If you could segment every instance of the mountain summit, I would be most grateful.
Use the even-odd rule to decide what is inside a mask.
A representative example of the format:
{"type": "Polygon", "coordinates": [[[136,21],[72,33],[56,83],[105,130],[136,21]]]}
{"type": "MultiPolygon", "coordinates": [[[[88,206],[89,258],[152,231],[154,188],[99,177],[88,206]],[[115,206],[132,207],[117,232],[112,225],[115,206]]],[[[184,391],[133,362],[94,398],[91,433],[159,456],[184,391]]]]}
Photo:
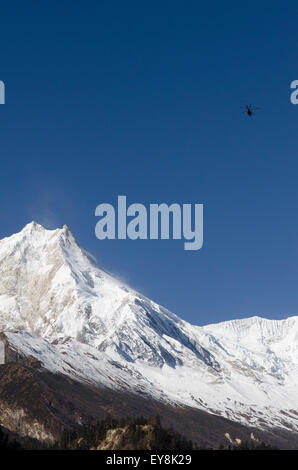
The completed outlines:
{"type": "Polygon", "coordinates": [[[255,317],[200,327],[191,325],[157,304],[138,293],[100,268],[92,257],[80,247],[67,227],[55,230],[47,230],[33,221],[19,233],[0,241],[0,330],[10,348],[22,356],[34,358],[43,369],[68,376],[80,382],[116,390],[123,390],[177,406],[189,406],[245,424],[266,428],[276,427],[298,431],[297,397],[298,377],[298,316],[278,321],[255,317]]]}

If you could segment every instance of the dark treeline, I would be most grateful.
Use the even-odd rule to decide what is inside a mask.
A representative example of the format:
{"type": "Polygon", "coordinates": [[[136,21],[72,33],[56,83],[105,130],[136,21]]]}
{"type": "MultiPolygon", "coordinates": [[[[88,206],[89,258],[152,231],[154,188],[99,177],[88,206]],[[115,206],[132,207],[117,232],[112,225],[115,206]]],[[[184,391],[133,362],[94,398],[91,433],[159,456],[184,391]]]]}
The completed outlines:
{"type": "Polygon", "coordinates": [[[11,438],[8,434],[7,432],[6,434],[0,426],[0,450],[21,450],[22,448],[20,444],[14,439],[11,438]]]}
{"type": "Polygon", "coordinates": [[[233,450],[238,451],[245,450],[243,451],[252,450],[279,450],[278,447],[272,446],[265,443],[261,441],[262,442],[256,442],[252,441],[248,442],[249,441],[244,441],[239,444],[235,445],[229,445],[228,447],[224,448],[225,447],[220,447],[220,449],[225,450],[233,450]]]}
{"type": "MultiPolygon", "coordinates": [[[[64,449],[87,450],[100,448],[101,443],[105,441],[107,434],[110,430],[126,429],[120,441],[118,450],[143,450],[164,451],[179,450],[183,451],[200,450],[213,450],[195,445],[192,441],[188,440],[171,428],[167,429],[163,428],[158,416],[147,418],[140,417],[136,419],[126,418],[117,419],[110,417],[93,425],[81,427],[76,430],[65,430],[60,440],[54,444],[53,449],[64,449]]],[[[219,446],[218,450],[246,450],[276,450],[278,449],[262,442],[254,441],[246,441],[236,445],[219,446]]]]}
{"type": "MultiPolygon", "coordinates": [[[[172,428],[168,429],[163,428],[158,416],[147,418],[140,417],[136,419],[126,418],[116,419],[109,416],[105,419],[94,424],[79,427],[75,429],[65,429],[58,441],[53,444],[46,444],[36,441],[28,439],[23,439],[19,441],[0,428],[0,450],[92,450],[90,449],[137,450],[167,451],[176,450],[182,451],[201,450],[212,450],[202,447],[198,447],[191,441],[185,438],[172,428]]],[[[245,450],[276,450],[278,449],[262,442],[254,441],[246,441],[236,445],[221,445],[218,450],[238,451],[245,450]]]]}
{"type": "Polygon", "coordinates": [[[161,426],[159,417],[155,416],[147,419],[142,417],[135,419],[126,418],[116,419],[109,417],[93,425],[83,426],[76,430],[65,430],[61,438],[52,448],[55,449],[75,449],[86,450],[98,448],[107,437],[107,433],[112,430],[123,430],[119,439],[119,444],[121,449],[140,450],[193,450],[194,446],[192,442],[184,438],[177,432],[172,429],[165,429],[161,426]]]}

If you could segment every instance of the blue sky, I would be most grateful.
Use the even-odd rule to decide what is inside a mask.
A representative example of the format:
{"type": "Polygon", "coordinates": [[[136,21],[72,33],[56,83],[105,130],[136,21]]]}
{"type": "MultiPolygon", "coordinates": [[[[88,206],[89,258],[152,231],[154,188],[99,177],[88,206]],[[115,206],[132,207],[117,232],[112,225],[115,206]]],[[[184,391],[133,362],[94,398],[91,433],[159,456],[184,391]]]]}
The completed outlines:
{"type": "Polygon", "coordinates": [[[193,323],[202,324],[255,315],[278,319],[298,313],[298,203],[297,192],[298,170],[297,140],[298,128],[298,107],[290,104],[290,82],[298,77],[297,44],[297,5],[293,2],[274,2],[270,4],[252,1],[244,5],[240,2],[154,1],[95,1],[83,2],[53,1],[47,4],[29,1],[1,5],[0,30],[0,79],[6,83],[6,104],[0,107],[1,219],[0,238],[20,230],[28,221],[35,220],[50,228],[67,224],[81,245],[96,256],[100,264],[146,295],[193,323]],[[116,203],[117,195],[127,194],[128,203],[204,203],[204,245],[201,251],[183,251],[183,241],[164,241],[97,240],[94,233],[96,206],[103,202],[116,203]],[[251,103],[261,108],[253,118],[241,114],[240,106],[251,103]]]}

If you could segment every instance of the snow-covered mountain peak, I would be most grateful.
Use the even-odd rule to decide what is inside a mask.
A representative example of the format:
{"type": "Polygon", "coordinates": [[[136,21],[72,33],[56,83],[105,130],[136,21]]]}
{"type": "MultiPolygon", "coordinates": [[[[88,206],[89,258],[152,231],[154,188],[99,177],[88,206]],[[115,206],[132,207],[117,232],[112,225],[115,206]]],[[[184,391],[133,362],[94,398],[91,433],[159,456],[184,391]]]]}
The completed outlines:
{"type": "Polygon", "coordinates": [[[27,232],[31,233],[35,230],[41,231],[46,229],[41,225],[39,224],[35,221],[30,221],[32,222],[27,223],[21,231],[22,232],[27,232]]]}
{"type": "Polygon", "coordinates": [[[63,229],[47,230],[39,224],[33,222],[26,225],[22,231],[0,241],[0,328],[24,329],[40,335],[57,332],[63,327],[52,324],[56,322],[61,323],[60,315],[70,310],[75,303],[77,296],[75,269],[73,267],[79,259],[87,260],[68,228],[64,225],[63,229]]]}
{"type": "Polygon", "coordinates": [[[122,387],[137,390],[159,399],[206,409],[210,412],[252,424],[259,422],[271,426],[298,426],[297,401],[298,377],[298,316],[282,320],[269,320],[259,317],[229,321],[202,327],[191,325],[166,309],[135,291],[100,268],[89,254],[80,248],[67,226],[49,231],[33,221],[20,232],[0,241],[0,330],[5,331],[10,342],[19,351],[37,358],[46,368],[94,383],[118,387],[120,373],[122,387]],[[15,335],[14,330],[23,330],[15,335]],[[286,409],[287,415],[280,411],[286,409]]]}
{"type": "Polygon", "coordinates": [[[10,249],[16,246],[21,250],[28,246],[28,245],[37,250],[49,243],[59,242],[68,238],[71,242],[76,244],[75,240],[73,236],[65,224],[63,228],[52,230],[46,229],[41,225],[33,221],[29,223],[19,232],[10,236],[0,240],[0,251],[4,254],[9,254],[10,249]]]}
{"type": "Polygon", "coordinates": [[[298,344],[298,316],[292,316],[285,319],[275,320],[264,318],[258,316],[254,316],[249,318],[239,319],[222,322],[217,324],[213,324],[205,326],[204,329],[209,332],[233,341],[237,340],[242,343],[252,341],[252,342],[277,343],[285,340],[296,339],[298,344]]]}
{"type": "MultiPolygon", "coordinates": [[[[5,239],[0,242],[0,329],[22,329],[52,340],[70,337],[97,347],[103,350],[110,350],[112,355],[115,351],[130,360],[143,356],[152,361],[166,362],[158,348],[153,348],[145,338],[144,327],[148,328],[148,336],[153,334],[155,342],[159,341],[163,334],[178,339],[182,336],[176,324],[184,323],[177,317],[127,286],[98,267],[92,257],[79,247],[69,229],[65,225],[62,229],[48,230],[35,223],[30,223],[21,232],[5,239]]],[[[162,350],[165,357],[169,343],[162,350]]],[[[188,343],[189,339],[185,337],[184,341],[188,343]]]]}

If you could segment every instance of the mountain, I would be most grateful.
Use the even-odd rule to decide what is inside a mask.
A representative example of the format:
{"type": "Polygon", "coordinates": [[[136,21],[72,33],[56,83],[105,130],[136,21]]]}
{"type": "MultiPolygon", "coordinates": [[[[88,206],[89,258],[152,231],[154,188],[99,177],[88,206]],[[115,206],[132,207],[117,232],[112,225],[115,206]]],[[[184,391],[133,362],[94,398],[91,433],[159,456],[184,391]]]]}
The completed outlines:
{"type": "MultiPolygon", "coordinates": [[[[298,316],[278,321],[256,317],[230,321],[202,327],[191,325],[161,306],[138,293],[99,267],[92,256],[79,247],[68,228],[48,230],[32,221],[19,233],[0,241],[0,325],[1,337],[6,349],[5,367],[11,372],[14,366],[19,370],[16,374],[30,374],[30,382],[48,380],[53,384],[57,378],[89,391],[96,401],[99,392],[113,391],[115,395],[135,396],[134,400],[151,400],[154,405],[178,410],[187,409],[222,417],[241,425],[265,432],[278,429],[280,433],[298,433],[297,387],[298,383],[298,316]]],[[[7,382],[4,375],[0,383],[0,423],[7,427],[8,419],[2,417],[12,412],[5,389],[7,382]],[[1,420],[1,398],[5,404],[1,420]]],[[[40,438],[50,432],[40,428],[32,437],[40,438]]],[[[43,388],[45,394],[54,394],[48,381],[43,388]]],[[[19,413],[19,404],[15,404],[13,414],[19,413]]],[[[63,426],[67,420],[61,417],[59,426],[63,426]]],[[[87,415],[92,416],[93,411],[91,406],[87,415]]],[[[78,398],[78,411],[82,404],[78,398]]],[[[53,423],[57,417],[53,411],[53,423]]],[[[66,409],[59,412],[67,414],[66,409]]]]}

